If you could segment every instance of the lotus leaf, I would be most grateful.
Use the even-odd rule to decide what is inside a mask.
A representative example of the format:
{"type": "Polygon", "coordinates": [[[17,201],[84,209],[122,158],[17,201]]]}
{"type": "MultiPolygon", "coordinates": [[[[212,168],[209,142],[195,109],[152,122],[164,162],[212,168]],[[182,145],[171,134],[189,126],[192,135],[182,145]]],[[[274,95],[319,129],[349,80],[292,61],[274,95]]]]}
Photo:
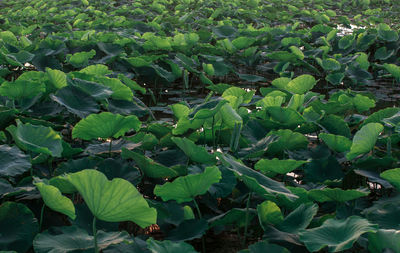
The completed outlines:
{"type": "Polygon", "coordinates": [[[111,222],[131,221],[142,227],[145,227],[156,223],[156,210],[153,208],[149,208],[148,204],[138,191],[132,184],[125,180],[120,178],[116,178],[111,181],[108,180],[104,174],[95,170],[89,169],[67,175],[67,179],[77,190],[82,196],[91,211],[96,218],[106,221],[111,222]]]}

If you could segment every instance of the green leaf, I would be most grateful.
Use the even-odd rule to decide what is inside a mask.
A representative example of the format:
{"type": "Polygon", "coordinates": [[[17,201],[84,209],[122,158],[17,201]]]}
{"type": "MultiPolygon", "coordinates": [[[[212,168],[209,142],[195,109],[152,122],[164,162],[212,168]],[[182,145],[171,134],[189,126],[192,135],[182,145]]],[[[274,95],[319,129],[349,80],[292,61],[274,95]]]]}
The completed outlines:
{"type": "Polygon", "coordinates": [[[172,137],[171,139],[191,160],[198,163],[207,164],[215,164],[216,160],[215,155],[208,153],[205,148],[197,145],[192,141],[186,138],[172,137]]]}
{"type": "Polygon", "coordinates": [[[82,196],[92,213],[95,217],[103,221],[114,222],[131,221],[137,224],[143,228],[156,223],[157,214],[155,208],[149,208],[148,204],[138,191],[132,184],[125,180],[120,178],[115,178],[111,181],[108,180],[104,174],[95,170],[87,169],[66,176],[69,181],[78,191],[82,196]]]}
{"type": "Polygon", "coordinates": [[[260,171],[264,173],[271,172],[277,173],[280,174],[285,174],[294,170],[300,166],[308,162],[309,161],[299,161],[290,159],[286,160],[279,160],[278,158],[277,158],[270,159],[262,159],[258,161],[255,165],[255,169],[260,171]]]}
{"type": "Polygon", "coordinates": [[[380,176],[388,181],[393,185],[399,190],[400,190],[400,168],[397,168],[393,169],[387,170],[380,174],[380,176]]]}
{"type": "Polygon", "coordinates": [[[67,54],[66,59],[66,61],[72,65],[77,68],[83,67],[88,65],[88,60],[92,58],[96,55],[96,51],[92,49],[91,51],[87,52],[79,52],[72,55],[71,54],[67,54]]]}
{"type": "Polygon", "coordinates": [[[62,213],[74,220],[76,217],[75,212],[75,208],[71,200],[68,198],[62,195],[59,189],[51,185],[46,184],[42,182],[37,182],[39,183],[35,183],[35,184],[39,191],[41,195],[44,202],[47,206],[55,211],[62,213]]]}
{"type": "Polygon", "coordinates": [[[137,165],[143,172],[146,176],[153,178],[171,178],[179,176],[183,174],[181,171],[176,170],[172,167],[173,168],[170,168],[158,163],[147,157],[133,151],[123,148],[122,151],[122,157],[126,159],[127,158],[131,158],[135,161],[137,165]]]}
{"type": "Polygon", "coordinates": [[[306,229],[314,217],[317,213],[318,209],[318,205],[311,203],[305,203],[307,204],[302,204],[287,216],[285,218],[281,224],[279,225],[279,229],[285,232],[290,233],[297,233],[301,230],[306,229]]]}
{"type": "Polygon", "coordinates": [[[147,241],[148,249],[153,253],[176,253],[180,252],[185,253],[197,253],[194,248],[190,244],[183,242],[172,242],[168,240],[158,241],[155,240],[151,238],[150,237],[147,241]]]}
{"type": "Polygon", "coordinates": [[[67,86],[67,82],[66,75],[65,73],[59,70],[55,69],[46,68],[46,72],[50,82],[56,89],[60,89],[66,86],[67,86]]]}
{"type": "Polygon", "coordinates": [[[292,80],[287,84],[285,89],[290,92],[297,94],[304,94],[308,91],[312,89],[316,83],[316,81],[314,77],[310,75],[306,74],[304,75],[302,75],[292,80]]]}
{"type": "Polygon", "coordinates": [[[298,47],[294,46],[290,46],[289,48],[291,51],[298,59],[303,60],[305,56],[304,55],[303,53],[298,47]]]}
{"type": "Polygon", "coordinates": [[[79,71],[79,72],[83,73],[88,74],[99,76],[102,76],[107,75],[112,73],[112,71],[108,69],[109,68],[105,65],[99,64],[95,64],[97,65],[91,65],[79,71]]]}
{"type": "Polygon", "coordinates": [[[205,194],[211,186],[211,185],[220,181],[221,177],[221,173],[215,165],[211,167],[207,167],[203,173],[195,174],[184,176],[179,177],[172,182],[168,182],[162,185],[156,185],[154,190],[154,194],[161,197],[165,201],[171,200],[175,200],[179,203],[188,202],[193,200],[196,196],[205,194]]]}
{"type": "Polygon", "coordinates": [[[123,135],[132,129],[136,131],[140,130],[141,122],[137,117],[133,115],[127,116],[123,116],[119,114],[113,114],[109,112],[103,112],[99,114],[90,114],[87,118],[83,119],[76,124],[72,131],[72,138],[80,138],[86,140],[90,140],[100,138],[110,138],[112,137],[117,138],[123,135]]]}
{"type": "Polygon", "coordinates": [[[323,59],[321,63],[321,67],[326,71],[335,71],[341,69],[341,67],[340,63],[336,60],[332,58],[325,58],[327,59],[323,59]]]}
{"type": "Polygon", "coordinates": [[[368,250],[372,253],[379,253],[388,251],[389,252],[399,253],[400,251],[400,243],[399,245],[400,237],[400,231],[392,229],[388,230],[384,229],[380,229],[375,233],[369,233],[368,236],[368,250]]]}
{"type": "Polygon", "coordinates": [[[42,83],[35,82],[31,81],[21,80],[17,80],[14,82],[3,82],[3,83],[0,87],[0,95],[5,96],[11,99],[18,100],[23,99],[32,98],[44,92],[45,92],[45,85],[42,83]]]}
{"type": "Polygon", "coordinates": [[[248,251],[244,250],[237,252],[240,253],[265,253],[267,249],[268,251],[268,253],[290,253],[290,251],[283,247],[276,244],[271,244],[265,241],[260,241],[249,246],[248,251]]]}
{"type": "Polygon", "coordinates": [[[398,66],[394,64],[389,64],[385,63],[383,66],[386,70],[387,71],[398,81],[396,82],[400,82],[400,66],[398,66]]]}
{"type": "Polygon", "coordinates": [[[11,147],[7,145],[0,145],[0,177],[13,177],[22,174],[28,170],[31,166],[30,157],[24,153],[16,147],[11,147]]]}
{"type": "Polygon", "coordinates": [[[257,211],[259,220],[261,227],[265,230],[268,225],[279,225],[283,220],[283,216],[281,211],[279,207],[274,202],[270,201],[267,200],[258,205],[257,206],[257,211]]]}
{"type": "Polygon", "coordinates": [[[274,142],[272,142],[269,146],[267,150],[267,153],[271,154],[275,154],[281,152],[285,150],[293,150],[302,149],[306,148],[308,144],[308,140],[307,139],[304,135],[300,133],[294,132],[288,129],[282,129],[275,131],[271,131],[267,136],[271,136],[275,135],[279,137],[278,141],[274,142]]]}
{"type": "Polygon", "coordinates": [[[340,188],[326,188],[322,189],[314,189],[309,191],[308,194],[309,198],[313,199],[316,201],[320,202],[333,201],[340,202],[344,202],[360,198],[361,197],[367,196],[370,192],[363,190],[344,190],[340,188]]]}
{"type": "Polygon", "coordinates": [[[352,144],[351,140],[346,137],[339,135],[330,134],[324,133],[322,133],[317,136],[324,141],[328,147],[336,152],[344,152],[349,151],[352,145],[352,144]]]}
{"type": "MultiPolygon", "coordinates": [[[[77,252],[94,252],[94,247],[93,236],[90,235],[84,230],[75,226],[70,226],[66,227],[53,227],[37,235],[33,242],[33,246],[36,253],[49,253],[56,252],[60,253],[77,252]]],[[[111,245],[120,243],[129,240],[129,234],[125,232],[111,232],[107,233],[101,230],[97,232],[97,242],[99,249],[104,249],[111,245]]]]}
{"type": "Polygon", "coordinates": [[[62,140],[61,136],[50,127],[46,127],[39,125],[33,125],[29,123],[24,124],[17,120],[17,128],[12,131],[14,139],[19,147],[25,150],[28,150],[33,152],[46,154],[55,157],[61,157],[63,149],[62,144],[62,140]]]}
{"type": "Polygon", "coordinates": [[[365,125],[358,131],[357,131],[353,139],[352,145],[349,153],[347,153],[346,158],[349,160],[351,160],[358,156],[358,155],[366,153],[372,150],[378,138],[380,133],[383,131],[383,127],[381,124],[377,123],[369,123],[365,125]]]}
{"type": "Polygon", "coordinates": [[[356,240],[363,234],[367,232],[372,232],[376,231],[376,226],[370,224],[367,220],[362,218],[358,216],[352,216],[342,220],[330,219],[324,222],[322,226],[315,228],[302,231],[299,235],[300,240],[304,243],[309,251],[314,252],[318,251],[326,247],[328,247],[329,252],[337,252],[345,250],[350,249],[356,240]]]}
{"type": "Polygon", "coordinates": [[[99,112],[100,108],[96,102],[93,98],[89,97],[79,89],[72,86],[67,86],[59,90],[58,90],[56,94],[51,94],[50,96],[52,100],[63,106],[67,108],[68,111],[76,115],[81,118],[87,117],[90,114],[99,112]]]}
{"type": "Polygon", "coordinates": [[[235,173],[236,177],[242,180],[250,190],[259,194],[262,196],[269,197],[273,194],[279,194],[284,195],[292,199],[297,197],[290,192],[282,183],[271,179],[260,173],[240,163],[230,156],[219,153],[218,156],[224,165],[230,170],[235,173]]]}
{"type": "Polygon", "coordinates": [[[37,220],[34,215],[29,208],[24,205],[20,203],[10,202],[5,202],[0,205],[0,233],[1,237],[0,244],[0,250],[14,250],[18,252],[27,252],[30,247],[31,247],[34,236],[39,232],[39,226],[37,220]]]}

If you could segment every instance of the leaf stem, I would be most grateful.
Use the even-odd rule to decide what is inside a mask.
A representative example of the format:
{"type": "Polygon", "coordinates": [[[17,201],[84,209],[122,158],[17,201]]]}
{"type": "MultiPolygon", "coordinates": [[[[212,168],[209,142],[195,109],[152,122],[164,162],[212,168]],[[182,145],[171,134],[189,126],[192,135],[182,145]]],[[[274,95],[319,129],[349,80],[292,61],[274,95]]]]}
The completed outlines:
{"type": "Polygon", "coordinates": [[[213,146],[213,150],[217,149],[216,148],[216,143],[214,129],[215,119],[215,115],[213,115],[212,120],[212,132],[213,146]]]}
{"type": "Polygon", "coordinates": [[[246,243],[246,240],[249,222],[249,212],[250,202],[252,194],[252,192],[250,192],[247,200],[246,207],[245,224],[244,232],[243,236],[243,240],[242,243],[244,247],[246,243]]]}
{"type": "Polygon", "coordinates": [[[40,218],[39,227],[39,231],[43,230],[42,229],[43,219],[44,214],[45,204],[43,203],[41,210],[40,218]]]}
{"type": "MultiPolygon", "coordinates": [[[[200,209],[195,199],[193,199],[193,202],[197,211],[199,218],[200,219],[202,219],[202,217],[200,209]]],[[[202,241],[202,252],[205,253],[206,251],[205,239],[203,235],[201,239],[202,241]]]]}
{"type": "Polygon", "coordinates": [[[97,238],[96,222],[96,218],[94,215],[93,219],[93,223],[92,225],[94,240],[94,252],[96,253],[100,252],[98,251],[97,238]]]}

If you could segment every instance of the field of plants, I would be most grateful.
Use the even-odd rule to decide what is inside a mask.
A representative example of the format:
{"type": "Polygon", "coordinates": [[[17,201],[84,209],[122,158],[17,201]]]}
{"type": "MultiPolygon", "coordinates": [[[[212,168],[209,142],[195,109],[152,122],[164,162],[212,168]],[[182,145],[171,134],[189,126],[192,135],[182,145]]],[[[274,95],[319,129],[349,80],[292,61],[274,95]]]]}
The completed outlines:
{"type": "Polygon", "coordinates": [[[400,253],[400,89],[400,0],[193,0],[0,0],[0,252],[36,253],[99,252],[167,253],[218,252],[262,253],[345,252],[400,253]]]}

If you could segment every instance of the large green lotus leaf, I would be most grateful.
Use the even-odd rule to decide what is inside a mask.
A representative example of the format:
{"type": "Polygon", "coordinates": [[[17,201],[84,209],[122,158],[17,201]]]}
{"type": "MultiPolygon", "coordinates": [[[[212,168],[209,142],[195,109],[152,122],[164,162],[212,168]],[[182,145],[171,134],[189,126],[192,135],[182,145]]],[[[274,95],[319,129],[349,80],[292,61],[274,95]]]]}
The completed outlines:
{"type": "Polygon", "coordinates": [[[348,190],[344,190],[340,188],[326,188],[322,189],[314,189],[309,191],[308,194],[309,198],[313,199],[316,201],[320,202],[333,201],[340,202],[344,202],[356,199],[362,197],[366,196],[370,193],[369,192],[365,190],[353,190],[355,189],[348,190]]]}
{"type": "Polygon", "coordinates": [[[345,152],[350,150],[352,144],[351,140],[346,137],[339,135],[330,134],[324,133],[322,133],[318,135],[319,138],[323,140],[328,147],[336,152],[345,152]]]}
{"type": "Polygon", "coordinates": [[[221,173],[216,165],[211,167],[207,167],[203,173],[195,174],[184,176],[179,177],[172,182],[168,182],[162,185],[156,185],[154,190],[154,194],[161,197],[165,201],[171,200],[175,200],[179,203],[188,202],[193,200],[196,196],[205,194],[211,186],[211,185],[220,181],[221,177],[221,173]]]}
{"type": "Polygon", "coordinates": [[[18,252],[27,252],[30,247],[31,247],[33,239],[38,232],[39,232],[39,228],[37,220],[34,215],[29,208],[24,205],[19,203],[9,202],[4,202],[0,207],[0,250],[14,250],[18,252]]]}
{"type": "Polygon", "coordinates": [[[71,72],[67,75],[71,78],[75,78],[88,81],[93,82],[97,84],[105,86],[111,89],[113,93],[112,93],[111,97],[114,99],[121,100],[133,101],[133,93],[131,89],[120,81],[119,79],[115,78],[110,78],[106,76],[101,76],[95,75],[79,72],[71,72]]]}
{"type": "Polygon", "coordinates": [[[173,242],[168,240],[158,241],[154,240],[151,238],[147,240],[148,250],[149,248],[152,253],[197,253],[193,247],[193,246],[187,243],[183,242],[173,242]]]}
{"type": "Polygon", "coordinates": [[[397,168],[393,169],[387,170],[380,174],[380,176],[388,181],[393,185],[399,190],[400,190],[400,168],[397,168]]]}
{"type": "Polygon", "coordinates": [[[76,188],[63,176],[55,176],[57,177],[53,177],[49,180],[49,184],[55,187],[62,193],[71,194],[77,192],[76,188]]]}
{"type": "Polygon", "coordinates": [[[96,51],[92,49],[91,51],[87,52],[80,52],[73,54],[74,55],[68,54],[66,57],[66,61],[72,65],[77,68],[83,67],[88,65],[88,60],[92,58],[96,55],[96,51]]]}
{"type": "Polygon", "coordinates": [[[296,111],[292,109],[288,108],[284,108],[276,106],[271,106],[267,108],[268,115],[269,114],[274,121],[278,122],[285,128],[289,128],[293,129],[302,124],[305,122],[305,119],[296,111]]]}
{"type": "Polygon", "coordinates": [[[341,135],[350,138],[351,135],[349,126],[348,125],[344,120],[343,118],[336,115],[330,114],[324,117],[324,118],[320,120],[320,123],[329,133],[337,135],[341,135]]]}
{"type": "Polygon", "coordinates": [[[131,57],[129,58],[124,58],[130,65],[136,68],[143,67],[150,67],[152,63],[152,61],[147,61],[149,60],[141,57],[131,57]]]}
{"type": "Polygon", "coordinates": [[[266,226],[269,225],[279,225],[283,220],[283,215],[279,207],[274,202],[270,201],[267,200],[258,205],[257,206],[257,211],[259,220],[261,227],[265,230],[266,226]]]}
{"type": "Polygon", "coordinates": [[[250,47],[256,40],[255,38],[247,37],[238,37],[233,40],[232,39],[232,43],[236,48],[240,50],[246,48],[250,47]]]}
{"type": "Polygon", "coordinates": [[[266,253],[264,252],[273,253],[290,253],[290,251],[283,247],[276,244],[271,244],[266,241],[261,241],[248,246],[250,247],[246,250],[242,250],[237,253],[266,253]]]}
{"type": "Polygon", "coordinates": [[[137,83],[136,81],[132,80],[124,75],[123,74],[119,74],[118,77],[124,84],[133,90],[138,91],[139,91],[143,94],[146,94],[146,88],[144,88],[137,83]]]}
{"type": "Polygon", "coordinates": [[[5,96],[11,99],[18,100],[23,99],[32,98],[40,94],[41,93],[45,92],[45,84],[31,81],[21,80],[17,80],[14,82],[3,82],[1,86],[0,87],[0,95],[5,96]]]}
{"type": "Polygon", "coordinates": [[[72,131],[72,138],[80,138],[86,140],[90,140],[100,138],[110,138],[112,137],[117,138],[123,135],[128,131],[132,129],[136,131],[140,130],[141,124],[140,120],[134,115],[128,116],[123,116],[119,114],[115,114],[108,112],[103,112],[99,114],[92,114],[78,122],[75,126],[72,131]]]}
{"type": "Polygon", "coordinates": [[[288,82],[284,89],[290,92],[297,94],[304,94],[308,91],[312,89],[316,83],[316,81],[314,77],[310,75],[306,74],[304,75],[302,75],[288,82]]]}
{"type": "Polygon", "coordinates": [[[294,132],[288,129],[282,129],[275,131],[271,131],[268,135],[268,136],[275,135],[279,137],[279,139],[275,142],[270,143],[268,148],[267,153],[271,154],[275,154],[285,150],[295,150],[307,148],[308,142],[307,138],[304,135],[300,133],[294,132]]]}
{"type": "Polygon", "coordinates": [[[339,85],[342,81],[345,76],[345,74],[340,72],[341,73],[331,73],[325,77],[325,80],[334,85],[339,85]]]}
{"type": "Polygon", "coordinates": [[[299,161],[290,159],[286,160],[279,160],[278,158],[275,158],[271,159],[262,159],[258,161],[255,165],[255,169],[260,171],[264,173],[271,172],[277,173],[280,174],[285,174],[294,170],[300,166],[308,162],[309,161],[299,161]]]}
{"type": "Polygon", "coordinates": [[[280,89],[285,90],[288,84],[291,80],[290,78],[285,77],[282,77],[275,79],[272,81],[272,85],[280,89]]]}
{"type": "Polygon", "coordinates": [[[398,66],[394,64],[389,64],[385,63],[383,66],[386,70],[387,71],[399,82],[400,82],[400,66],[398,66]]]}
{"type": "Polygon", "coordinates": [[[216,160],[215,155],[208,153],[205,148],[197,145],[192,141],[186,138],[172,137],[171,139],[192,161],[204,164],[215,164],[216,160]]]}
{"type": "Polygon", "coordinates": [[[63,149],[62,144],[62,140],[61,136],[50,127],[46,127],[39,125],[33,125],[29,123],[25,124],[21,123],[18,119],[16,128],[9,128],[18,146],[23,149],[38,153],[41,153],[53,156],[54,157],[61,157],[63,149]]]}
{"type": "Polygon", "coordinates": [[[314,252],[318,251],[326,247],[328,247],[329,252],[337,252],[345,250],[350,249],[356,240],[363,234],[367,232],[372,232],[376,231],[376,226],[370,223],[365,219],[358,216],[352,216],[345,219],[340,220],[334,219],[329,219],[324,222],[322,226],[316,228],[305,230],[299,233],[299,238],[306,246],[309,251],[314,252]]]}
{"type": "Polygon", "coordinates": [[[67,175],[67,178],[74,186],[82,196],[91,211],[96,218],[106,221],[111,222],[131,221],[142,227],[145,227],[156,223],[156,210],[153,208],[149,208],[148,204],[138,191],[132,184],[125,180],[120,178],[116,178],[111,181],[108,180],[104,174],[95,170],[89,169],[67,175]]]}
{"type": "Polygon", "coordinates": [[[67,81],[66,74],[63,72],[59,70],[55,69],[46,68],[46,72],[50,82],[56,89],[60,89],[66,86],[67,86],[67,81]]]}
{"type": "Polygon", "coordinates": [[[389,108],[385,108],[373,113],[372,114],[368,116],[368,118],[363,121],[362,126],[367,124],[370,123],[381,123],[382,120],[393,116],[400,111],[400,108],[394,107],[387,107],[389,108]]]}
{"type": "Polygon", "coordinates": [[[363,112],[368,110],[371,108],[375,107],[375,100],[369,98],[369,97],[358,94],[353,97],[351,97],[346,94],[343,94],[339,96],[338,101],[343,104],[351,104],[358,110],[356,111],[363,112]]]}
{"type": "Polygon", "coordinates": [[[369,252],[373,253],[390,252],[399,253],[400,251],[400,232],[399,230],[389,229],[380,229],[375,233],[369,233],[368,236],[368,248],[369,252]]]}
{"type": "MultiPolygon", "coordinates": [[[[225,225],[229,225],[233,224],[238,227],[244,227],[246,224],[246,213],[247,215],[246,209],[233,208],[227,212],[224,213],[217,216],[215,216],[208,220],[208,222],[210,225],[210,227],[225,225]]],[[[253,218],[255,214],[255,212],[248,212],[249,218],[248,217],[249,223],[253,218]]]]}
{"type": "Polygon", "coordinates": [[[110,97],[113,93],[113,92],[110,87],[94,82],[81,79],[77,78],[73,78],[73,79],[68,81],[72,84],[71,85],[79,89],[81,93],[82,93],[82,91],[86,94],[82,94],[83,96],[87,97],[87,94],[89,95],[93,98],[98,101],[101,101],[110,97]]]}
{"type": "Polygon", "coordinates": [[[359,155],[366,153],[372,150],[378,138],[380,133],[383,131],[383,127],[381,124],[377,123],[370,123],[365,125],[358,131],[357,131],[353,139],[352,145],[349,153],[346,154],[346,158],[349,160],[353,159],[359,155]]]}
{"type": "MultiPolygon", "coordinates": [[[[315,159],[313,159],[308,163],[304,166],[305,178],[306,181],[316,183],[324,182],[327,180],[341,180],[344,176],[342,169],[342,165],[338,162],[337,157],[333,155],[326,157],[322,157],[321,159],[317,159],[319,154],[317,152],[315,159]]],[[[327,148],[322,147],[326,152],[330,152],[327,148]]]]}
{"type": "Polygon", "coordinates": [[[303,60],[305,56],[304,55],[304,54],[298,47],[294,46],[290,46],[289,49],[291,50],[292,54],[294,54],[299,60],[303,60]]]}
{"type": "Polygon", "coordinates": [[[96,76],[93,81],[100,83],[110,88],[113,92],[114,93],[110,96],[114,99],[121,100],[133,101],[133,93],[131,89],[120,81],[119,79],[114,78],[102,77],[96,76]]]}
{"type": "Polygon", "coordinates": [[[11,177],[16,176],[22,174],[28,170],[31,166],[30,157],[24,153],[16,147],[11,147],[7,145],[0,145],[0,177],[11,177]]]}
{"type": "Polygon", "coordinates": [[[388,25],[384,23],[380,23],[378,27],[378,36],[383,40],[390,42],[397,41],[399,38],[399,36],[396,30],[392,30],[389,25],[388,25]]]}
{"type": "Polygon", "coordinates": [[[45,204],[50,208],[55,211],[62,213],[74,220],[76,218],[75,209],[74,205],[70,199],[62,195],[60,191],[57,187],[43,183],[44,182],[37,182],[39,183],[35,183],[35,184],[39,191],[45,204]]]}
{"type": "Polygon", "coordinates": [[[326,71],[335,71],[340,69],[341,67],[340,63],[336,60],[332,58],[325,58],[327,59],[323,59],[320,64],[322,68],[326,71]]]}
{"type": "Polygon", "coordinates": [[[228,127],[231,128],[235,128],[235,126],[240,126],[243,124],[243,120],[241,116],[234,110],[230,104],[226,104],[224,105],[223,105],[220,111],[222,118],[223,123],[228,127]]]}
{"type": "MultiPolygon", "coordinates": [[[[86,252],[84,253],[94,252],[94,247],[93,236],[90,235],[84,230],[75,226],[69,226],[67,227],[53,227],[37,235],[33,242],[33,246],[36,253],[51,253],[86,252]]],[[[129,234],[125,232],[111,232],[107,233],[100,230],[97,233],[97,241],[99,250],[104,249],[111,245],[118,244],[123,242],[129,240],[129,234]]]]}
{"type": "Polygon", "coordinates": [[[57,91],[56,95],[52,94],[50,95],[51,99],[61,105],[67,108],[67,110],[81,118],[87,117],[90,114],[99,112],[100,109],[99,106],[94,99],[90,97],[85,94],[79,89],[72,86],[67,86],[57,91]]]}
{"type": "Polygon", "coordinates": [[[298,56],[295,54],[290,52],[284,51],[274,51],[274,52],[266,54],[267,57],[273,60],[276,60],[282,62],[296,62],[298,56]]]}
{"type": "Polygon", "coordinates": [[[97,65],[91,65],[79,71],[79,72],[89,74],[102,76],[107,75],[112,73],[112,71],[108,69],[109,68],[105,65],[99,64],[95,64],[97,65]]]}
{"type": "Polygon", "coordinates": [[[151,159],[136,152],[123,148],[122,151],[122,157],[126,159],[129,158],[133,159],[136,163],[138,167],[142,170],[145,175],[152,178],[171,178],[175,177],[180,176],[185,173],[180,172],[182,171],[174,170],[174,168],[170,168],[158,163],[151,159]]]}
{"type": "Polygon", "coordinates": [[[186,117],[183,117],[179,119],[176,125],[176,128],[173,129],[172,132],[174,135],[179,135],[183,134],[189,130],[190,129],[199,129],[203,124],[205,120],[203,119],[195,119],[191,120],[186,117]]]}
{"type": "Polygon", "coordinates": [[[285,218],[281,224],[279,224],[279,229],[285,232],[290,233],[297,233],[301,230],[307,228],[310,223],[314,217],[317,213],[318,209],[318,205],[311,203],[305,203],[307,204],[302,204],[293,211],[288,215],[285,218]]]}
{"type": "Polygon", "coordinates": [[[226,155],[219,153],[218,157],[219,157],[223,164],[230,170],[235,173],[235,175],[245,183],[248,188],[254,192],[256,192],[262,196],[268,196],[268,197],[272,194],[279,194],[284,195],[291,199],[297,198],[297,196],[293,195],[282,183],[274,180],[242,164],[235,160],[232,156],[226,155]]]}
{"type": "Polygon", "coordinates": [[[378,224],[380,229],[393,229],[400,230],[400,218],[399,214],[400,210],[400,199],[397,195],[397,197],[387,198],[376,201],[374,203],[371,207],[363,210],[362,213],[369,221],[375,224],[378,224]]]}
{"type": "Polygon", "coordinates": [[[224,104],[228,103],[228,101],[224,99],[220,98],[219,99],[215,99],[201,104],[193,108],[191,113],[188,115],[190,118],[197,119],[204,119],[212,117],[219,111],[224,104]]]}

